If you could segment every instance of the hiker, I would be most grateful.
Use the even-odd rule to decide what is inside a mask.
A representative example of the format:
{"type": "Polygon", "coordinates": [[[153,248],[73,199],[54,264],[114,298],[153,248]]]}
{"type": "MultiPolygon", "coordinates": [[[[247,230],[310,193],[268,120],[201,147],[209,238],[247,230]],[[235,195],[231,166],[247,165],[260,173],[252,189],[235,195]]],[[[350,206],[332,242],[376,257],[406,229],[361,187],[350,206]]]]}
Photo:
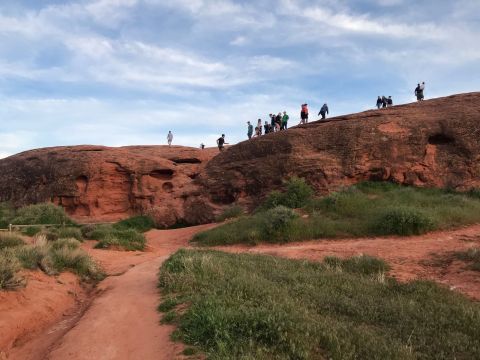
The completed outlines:
{"type": "Polygon", "coordinates": [[[424,83],[423,81],[421,85],[420,83],[420,89],[421,101],[425,100],[424,99],[425,81],[424,83]]]}
{"type": "Polygon", "coordinates": [[[167,141],[169,146],[171,146],[173,139],[173,135],[171,131],[169,131],[169,133],[167,135],[167,141]]]}
{"type": "Polygon", "coordinates": [[[270,130],[269,132],[270,126],[267,121],[265,121],[264,128],[264,133],[267,134],[270,132],[270,130]]]}
{"type": "Polygon", "coordinates": [[[271,121],[270,123],[271,127],[270,132],[273,132],[273,130],[275,127],[275,115],[273,114],[268,115],[270,116],[271,121]]]}
{"type": "Polygon", "coordinates": [[[225,134],[221,134],[223,135],[218,139],[217,140],[217,144],[220,151],[223,151],[224,145],[229,143],[226,143],[225,140],[225,134]]]}
{"type": "Polygon", "coordinates": [[[263,130],[262,124],[262,120],[260,119],[258,119],[257,126],[259,130],[259,134],[261,137],[262,133],[262,128],[263,130]]]}
{"type": "Polygon", "coordinates": [[[393,101],[391,96],[389,96],[387,100],[387,106],[389,107],[393,106],[393,101]]]}
{"type": "Polygon", "coordinates": [[[205,145],[202,143],[201,142],[200,147],[202,150],[205,148],[205,145]]]}
{"type": "Polygon", "coordinates": [[[379,109],[382,107],[383,102],[381,96],[378,96],[376,104],[378,110],[379,109]]]}
{"type": "Polygon", "coordinates": [[[281,126],[281,130],[287,130],[287,128],[289,117],[286,112],[285,110],[283,113],[283,114],[281,126]]]}
{"type": "Polygon", "coordinates": [[[275,130],[276,132],[280,131],[281,127],[282,119],[282,114],[279,112],[275,118],[275,130]]]}
{"type": "Polygon", "coordinates": [[[253,126],[250,122],[249,120],[247,123],[248,125],[248,129],[247,134],[249,141],[252,137],[253,133],[253,126]]]}
{"type": "Polygon", "coordinates": [[[255,133],[254,137],[259,137],[261,135],[260,131],[261,127],[256,126],[255,129],[255,133]]]}
{"type": "Polygon", "coordinates": [[[387,102],[388,104],[387,98],[384,96],[382,96],[382,108],[386,108],[387,106],[387,102]]]}
{"type": "Polygon", "coordinates": [[[326,114],[329,114],[329,110],[327,104],[325,103],[320,110],[318,114],[322,116],[322,119],[325,119],[326,118],[326,114]]]}
{"type": "Polygon", "coordinates": [[[306,103],[301,105],[301,120],[300,124],[303,124],[308,123],[308,103],[307,105],[306,103]]]}
{"type": "Polygon", "coordinates": [[[414,93],[417,99],[417,101],[421,101],[421,97],[420,92],[421,94],[420,87],[420,83],[418,83],[416,88],[415,89],[414,93]]]}

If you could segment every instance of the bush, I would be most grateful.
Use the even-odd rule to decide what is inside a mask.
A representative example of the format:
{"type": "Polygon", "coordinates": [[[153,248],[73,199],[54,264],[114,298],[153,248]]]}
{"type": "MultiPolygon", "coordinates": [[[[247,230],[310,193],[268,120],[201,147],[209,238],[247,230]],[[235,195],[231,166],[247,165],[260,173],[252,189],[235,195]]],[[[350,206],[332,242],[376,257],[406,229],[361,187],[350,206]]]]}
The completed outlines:
{"type": "Polygon", "coordinates": [[[16,217],[12,220],[12,224],[73,224],[73,223],[66,214],[63,208],[60,207],[53,204],[41,203],[43,204],[30,205],[22,208],[17,211],[16,217]]]}
{"type": "Polygon", "coordinates": [[[56,231],[54,231],[59,239],[66,238],[71,238],[75,239],[79,241],[83,241],[83,237],[81,229],[76,227],[62,227],[60,228],[54,230],[56,231]]]}
{"type": "Polygon", "coordinates": [[[22,234],[27,236],[32,237],[36,235],[42,231],[42,227],[38,226],[28,226],[30,227],[26,227],[21,230],[22,234]]]}
{"type": "Polygon", "coordinates": [[[154,221],[151,217],[145,216],[136,216],[118,222],[113,225],[114,228],[118,230],[127,230],[131,229],[135,230],[139,232],[146,232],[156,227],[154,221]]]}
{"type": "Polygon", "coordinates": [[[238,217],[244,214],[244,212],[243,208],[237,205],[234,205],[227,208],[216,218],[216,222],[222,222],[228,219],[230,219],[238,217]]]}
{"type": "Polygon", "coordinates": [[[366,255],[362,255],[345,259],[341,259],[337,257],[332,256],[328,256],[324,258],[324,264],[334,269],[337,269],[348,272],[366,275],[372,275],[386,272],[390,270],[390,266],[382,260],[366,255]]]}
{"type": "Polygon", "coordinates": [[[13,206],[8,202],[3,202],[1,203],[0,204],[0,228],[4,228],[4,229],[8,228],[9,224],[11,224],[12,220],[15,216],[15,210],[13,206]]]}
{"type": "Polygon", "coordinates": [[[95,248],[104,249],[115,247],[122,248],[129,251],[142,250],[144,249],[146,242],[145,236],[133,229],[121,230],[115,229],[114,227],[107,225],[103,225],[97,227],[91,234],[90,239],[99,241],[95,247],[95,248]]]}
{"type": "Polygon", "coordinates": [[[47,246],[36,245],[34,246],[26,245],[15,249],[15,254],[21,264],[23,268],[33,270],[37,269],[41,266],[42,260],[46,257],[48,249],[47,246]]]}
{"type": "Polygon", "coordinates": [[[97,225],[93,224],[89,224],[81,226],[80,231],[81,229],[82,237],[85,239],[93,239],[92,236],[92,235],[97,228],[97,225]]]}
{"type": "Polygon", "coordinates": [[[264,210],[276,207],[281,205],[286,207],[293,208],[299,208],[304,206],[313,195],[313,189],[306,183],[304,179],[294,177],[286,182],[286,191],[282,193],[277,191],[274,191],[269,194],[262,205],[261,204],[260,210],[264,210]]]}
{"type": "Polygon", "coordinates": [[[418,235],[434,229],[434,222],[425,214],[415,209],[406,207],[401,207],[397,208],[388,208],[383,211],[372,224],[372,232],[382,235],[388,235],[392,234],[408,236],[409,235],[418,235]]]}
{"type": "Polygon", "coordinates": [[[0,290],[11,289],[17,287],[21,285],[23,281],[18,275],[18,271],[21,269],[20,264],[13,252],[6,250],[0,250],[0,290]]]}
{"type": "Polygon", "coordinates": [[[7,248],[15,247],[17,246],[24,245],[25,243],[20,237],[12,234],[1,234],[0,232],[0,250],[7,248]]]}
{"type": "Polygon", "coordinates": [[[263,215],[264,219],[263,230],[266,237],[283,238],[283,236],[287,231],[293,220],[297,218],[298,216],[293,210],[284,206],[278,206],[267,211],[263,215]]]}

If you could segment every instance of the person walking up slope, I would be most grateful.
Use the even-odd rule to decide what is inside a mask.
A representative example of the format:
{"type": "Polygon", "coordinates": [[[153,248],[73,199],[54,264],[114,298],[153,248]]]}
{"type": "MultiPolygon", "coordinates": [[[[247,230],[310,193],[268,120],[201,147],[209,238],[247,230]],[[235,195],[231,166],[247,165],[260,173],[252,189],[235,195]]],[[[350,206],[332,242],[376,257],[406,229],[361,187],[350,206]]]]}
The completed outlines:
{"type": "Polygon", "coordinates": [[[171,131],[169,131],[169,133],[167,135],[167,141],[169,146],[171,146],[173,139],[173,135],[171,131]]]}
{"type": "Polygon", "coordinates": [[[217,140],[217,144],[220,151],[223,151],[224,145],[225,144],[229,144],[225,142],[225,134],[221,134],[223,135],[218,139],[217,140]]]}
{"type": "Polygon", "coordinates": [[[248,124],[248,128],[247,135],[249,139],[251,139],[253,134],[253,126],[250,122],[249,120],[247,123],[248,124]]]}
{"type": "Polygon", "coordinates": [[[322,119],[325,119],[326,118],[326,114],[329,114],[329,110],[327,104],[325,103],[320,110],[318,114],[322,116],[322,119]]]}
{"type": "Polygon", "coordinates": [[[306,103],[301,105],[301,120],[300,124],[303,124],[308,123],[308,112],[309,114],[308,107],[308,103],[307,105],[306,103]]]}

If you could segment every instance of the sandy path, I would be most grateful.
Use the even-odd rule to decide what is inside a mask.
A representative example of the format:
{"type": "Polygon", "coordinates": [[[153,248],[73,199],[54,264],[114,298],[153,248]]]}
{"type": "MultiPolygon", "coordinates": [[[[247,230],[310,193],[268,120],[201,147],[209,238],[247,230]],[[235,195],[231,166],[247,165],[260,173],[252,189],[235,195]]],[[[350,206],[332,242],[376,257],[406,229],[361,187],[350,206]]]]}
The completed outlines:
{"type": "Polygon", "coordinates": [[[270,254],[276,256],[317,261],[329,256],[347,257],[362,254],[366,254],[384,259],[388,263],[392,266],[391,275],[402,281],[418,279],[427,279],[442,283],[463,293],[475,299],[480,300],[480,273],[466,270],[464,263],[457,261],[446,262],[436,267],[428,263],[440,256],[451,256],[451,252],[467,249],[474,246],[480,247],[480,224],[451,231],[430,233],[425,235],[405,238],[399,237],[346,239],[338,240],[320,240],[279,245],[265,244],[253,247],[240,245],[215,247],[217,249],[229,252],[240,252],[270,254]]]}
{"type": "Polygon", "coordinates": [[[205,225],[189,228],[163,231],[157,230],[147,233],[148,247],[146,252],[131,252],[100,250],[92,249],[93,242],[87,242],[84,246],[89,253],[100,262],[110,276],[99,284],[97,295],[87,310],[52,344],[46,350],[44,344],[51,340],[50,334],[58,325],[45,331],[43,335],[11,351],[7,359],[30,360],[48,359],[53,360],[92,360],[132,360],[136,359],[151,360],[174,359],[182,350],[182,345],[171,342],[170,337],[173,327],[159,324],[161,316],[156,310],[160,300],[157,284],[157,275],[159,267],[168,256],[179,249],[188,246],[188,242],[195,233],[216,225],[205,225]]]}

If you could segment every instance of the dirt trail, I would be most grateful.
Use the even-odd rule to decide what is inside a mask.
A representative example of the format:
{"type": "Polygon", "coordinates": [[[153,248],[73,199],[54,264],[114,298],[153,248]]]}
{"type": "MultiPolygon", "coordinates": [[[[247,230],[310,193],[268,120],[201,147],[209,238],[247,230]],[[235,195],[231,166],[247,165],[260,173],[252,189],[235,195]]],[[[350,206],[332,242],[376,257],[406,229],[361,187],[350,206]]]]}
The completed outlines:
{"type": "MultiPolygon", "coordinates": [[[[152,231],[147,234],[148,247],[146,252],[127,252],[92,249],[94,242],[86,242],[83,247],[101,263],[110,276],[98,286],[97,293],[86,310],[78,307],[71,316],[55,324],[34,339],[30,336],[17,344],[8,356],[8,360],[66,360],[100,359],[105,360],[128,360],[133,359],[154,360],[181,358],[182,345],[170,342],[171,326],[159,324],[160,315],[155,311],[160,299],[156,286],[158,267],[171,254],[180,248],[188,247],[188,240],[196,233],[217,225],[205,225],[189,228],[164,231],[152,231]]],[[[448,285],[480,301],[480,277],[477,273],[464,270],[464,264],[455,261],[441,262],[442,266],[432,266],[427,263],[435,257],[431,254],[445,255],[458,250],[480,245],[480,224],[449,232],[438,232],[412,238],[373,238],[313,241],[280,245],[216,247],[221,250],[232,252],[262,253],[291,258],[302,258],[312,260],[319,260],[328,255],[344,257],[360,254],[367,254],[385,259],[392,267],[391,274],[403,281],[415,279],[430,279],[448,285]]]]}
{"type": "Polygon", "coordinates": [[[170,342],[171,326],[159,324],[160,316],[156,309],[159,302],[159,295],[157,287],[157,273],[162,262],[172,253],[180,248],[188,246],[188,242],[195,233],[215,225],[206,225],[182,229],[161,231],[152,231],[147,234],[148,246],[147,252],[124,252],[92,249],[93,242],[85,243],[86,250],[100,262],[110,276],[98,286],[98,294],[89,307],[76,322],[51,344],[51,331],[55,331],[57,324],[32,341],[11,350],[8,360],[37,360],[41,359],[58,360],[73,359],[130,360],[134,359],[151,360],[174,359],[182,350],[181,345],[170,342]],[[45,342],[50,344],[46,349],[45,342]]]}
{"type": "Polygon", "coordinates": [[[417,279],[428,279],[444,284],[475,299],[480,300],[480,276],[478,272],[465,270],[465,264],[452,258],[451,252],[467,249],[473,246],[480,247],[480,224],[451,231],[430,233],[425,235],[405,238],[399,237],[346,239],[338,240],[322,240],[276,245],[267,244],[251,247],[241,245],[216,247],[217,249],[229,252],[242,252],[267,254],[284,257],[317,261],[329,256],[347,257],[362,254],[366,254],[384,259],[392,268],[390,274],[401,281],[405,281],[417,279]],[[437,262],[437,266],[432,266],[433,261],[437,262]]]}

